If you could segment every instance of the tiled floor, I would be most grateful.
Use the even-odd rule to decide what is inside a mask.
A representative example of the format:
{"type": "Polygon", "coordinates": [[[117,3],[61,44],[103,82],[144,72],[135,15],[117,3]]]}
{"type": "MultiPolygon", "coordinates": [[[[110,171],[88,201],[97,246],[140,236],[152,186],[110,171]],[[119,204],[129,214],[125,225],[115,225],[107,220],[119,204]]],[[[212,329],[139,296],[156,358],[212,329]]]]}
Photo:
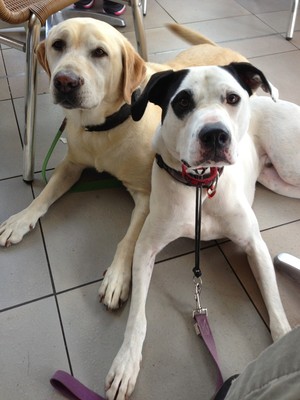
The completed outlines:
{"type": "MultiPolygon", "coordinates": [[[[63,399],[50,387],[49,378],[56,369],[71,370],[80,380],[102,394],[104,378],[120,345],[128,312],[128,305],[118,312],[111,313],[98,303],[97,290],[103,273],[112,260],[116,245],[126,230],[132,208],[132,200],[123,189],[109,189],[100,191],[67,194],[55,204],[33,232],[26,236],[22,243],[7,249],[0,249],[0,305],[1,311],[0,344],[0,400],[63,399]]],[[[223,45],[238,50],[264,71],[273,84],[278,87],[282,98],[300,103],[300,30],[296,32],[291,43],[284,39],[291,0],[149,0],[145,23],[150,59],[157,61],[165,60],[187,45],[167,31],[165,23],[175,21],[196,29],[223,45]]],[[[150,290],[147,307],[149,326],[144,351],[143,365],[133,399],[209,399],[215,389],[215,369],[203,344],[194,334],[190,312],[194,305],[191,269],[193,265],[193,241],[182,239],[171,245],[160,254],[150,290]]],[[[208,307],[211,327],[215,335],[223,372],[226,377],[238,372],[272,342],[264,321],[266,314],[262,301],[244,256],[230,242],[204,244],[203,255],[204,283],[203,303],[208,307]]],[[[39,86],[36,149],[36,175],[33,185],[26,185],[21,178],[22,159],[21,130],[23,125],[24,55],[5,46],[1,51],[0,66],[0,219],[3,220],[25,207],[44,185],[40,173],[43,158],[61,121],[61,111],[53,105],[47,91],[47,79],[45,73],[39,72],[39,86]]],[[[278,196],[259,186],[254,206],[265,239],[273,256],[284,250],[300,257],[300,201],[278,196]]],[[[285,308],[292,325],[299,324],[300,293],[295,284],[283,276],[278,276],[285,308]]],[[[60,142],[48,168],[54,167],[64,154],[65,145],[60,142]]],[[[125,34],[134,43],[131,12],[127,9],[125,34]]],[[[300,20],[295,27],[300,29],[300,20]]]]}

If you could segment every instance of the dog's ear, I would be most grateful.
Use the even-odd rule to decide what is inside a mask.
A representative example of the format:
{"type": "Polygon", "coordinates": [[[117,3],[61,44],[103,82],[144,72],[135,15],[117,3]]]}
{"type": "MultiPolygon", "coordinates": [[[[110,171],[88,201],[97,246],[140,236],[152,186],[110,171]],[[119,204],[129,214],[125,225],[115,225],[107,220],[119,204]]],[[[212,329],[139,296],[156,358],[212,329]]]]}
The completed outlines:
{"type": "Polygon", "coordinates": [[[123,96],[126,102],[130,104],[132,92],[139,86],[145,77],[146,73],[146,67],[145,62],[134,49],[129,42],[125,42],[123,49],[122,59],[123,63],[123,96]]]}
{"type": "Polygon", "coordinates": [[[258,69],[251,64],[246,62],[234,62],[226,66],[222,67],[233,75],[238,81],[244,89],[248,92],[249,96],[256,92],[257,88],[262,88],[266,92],[270,94],[275,101],[278,94],[277,89],[272,85],[268,81],[262,71],[258,69]]]}
{"type": "Polygon", "coordinates": [[[166,71],[158,72],[153,75],[152,76],[139,98],[132,104],[132,116],[133,120],[137,121],[141,119],[145,111],[148,102],[151,102],[161,107],[163,111],[162,115],[162,119],[163,119],[170,99],[180,84],[183,79],[187,74],[189,70],[182,70],[174,72],[173,70],[168,70],[166,71]]]}
{"type": "Polygon", "coordinates": [[[45,40],[38,44],[36,51],[37,58],[39,62],[43,68],[47,73],[49,76],[50,78],[51,74],[50,69],[49,67],[47,58],[46,53],[45,40]]]}

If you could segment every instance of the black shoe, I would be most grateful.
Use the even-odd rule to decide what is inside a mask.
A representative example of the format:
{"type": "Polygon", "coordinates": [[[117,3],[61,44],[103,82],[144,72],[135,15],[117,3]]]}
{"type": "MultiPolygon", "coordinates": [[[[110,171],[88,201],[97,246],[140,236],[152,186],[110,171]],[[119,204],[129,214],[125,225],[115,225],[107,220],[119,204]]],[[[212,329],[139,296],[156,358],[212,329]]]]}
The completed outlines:
{"type": "Polygon", "coordinates": [[[118,16],[122,15],[125,11],[127,6],[107,0],[103,0],[103,9],[105,13],[110,14],[117,16],[118,16]]]}
{"type": "Polygon", "coordinates": [[[74,8],[85,9],[89,9],[93,7],[95,0],[81,0],[74,3],[74,8]]]}

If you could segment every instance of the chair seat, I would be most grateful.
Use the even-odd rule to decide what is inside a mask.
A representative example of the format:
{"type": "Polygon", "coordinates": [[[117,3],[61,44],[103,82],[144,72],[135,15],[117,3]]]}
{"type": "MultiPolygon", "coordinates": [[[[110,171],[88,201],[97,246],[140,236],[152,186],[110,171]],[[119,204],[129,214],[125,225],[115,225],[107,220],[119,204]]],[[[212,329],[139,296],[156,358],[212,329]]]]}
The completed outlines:
{"type": "Polygon", "coordinates": [[[19,24],[29,20],[31,15],[35,14],[40,21],[42,25],[44,25],[48,17],[73,3],[73,0],[0,0],[0,19],[8,23],[13,24],[19,24]]]}

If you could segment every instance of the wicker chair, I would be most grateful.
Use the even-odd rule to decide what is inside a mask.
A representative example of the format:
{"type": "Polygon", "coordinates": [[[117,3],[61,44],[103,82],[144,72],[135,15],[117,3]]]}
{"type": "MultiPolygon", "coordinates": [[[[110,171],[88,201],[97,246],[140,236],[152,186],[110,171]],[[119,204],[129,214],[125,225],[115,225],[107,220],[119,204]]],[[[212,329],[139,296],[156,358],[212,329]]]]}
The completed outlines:
{"type": "MultiPolygon", "coordinates": [[[[8,35],[0,32],[0,43],[4,44],[22,51],[26,53],[26,80],[25,103],[25,127],[23,135],[23,180],[29,182],[33,180],[34,170],[34,141],[36,98],[37,68],[37,62],[35,50],[40,40],[40,35],[41,27],[46,25],[46,34],[49,27],[49,22],[54,15],[58,15],[64,11],[63,19],[77,15],[73,12],[68,16],[69,9],[63,10],[77,0],[0,0],[0,20],[14,25],[27,23],[26,35],[26,39],[25,43],[12,38],[8,35]]],[[[140,0],[114,0],[117,2],[131,6],[134,22],[138,50],[143,57],[147,60],[147,53],[145,37],[141,13],[141,7],[145,16],[146,10],[146,0],[141,3],[140,0]]],[[[112,21],[109,20],[110,16],[85,11],[79,16],[89,16],[110,22],[117,22],[116,25],[123,26],[126,24],[120,18],[114,17],[112,21]]]]}

